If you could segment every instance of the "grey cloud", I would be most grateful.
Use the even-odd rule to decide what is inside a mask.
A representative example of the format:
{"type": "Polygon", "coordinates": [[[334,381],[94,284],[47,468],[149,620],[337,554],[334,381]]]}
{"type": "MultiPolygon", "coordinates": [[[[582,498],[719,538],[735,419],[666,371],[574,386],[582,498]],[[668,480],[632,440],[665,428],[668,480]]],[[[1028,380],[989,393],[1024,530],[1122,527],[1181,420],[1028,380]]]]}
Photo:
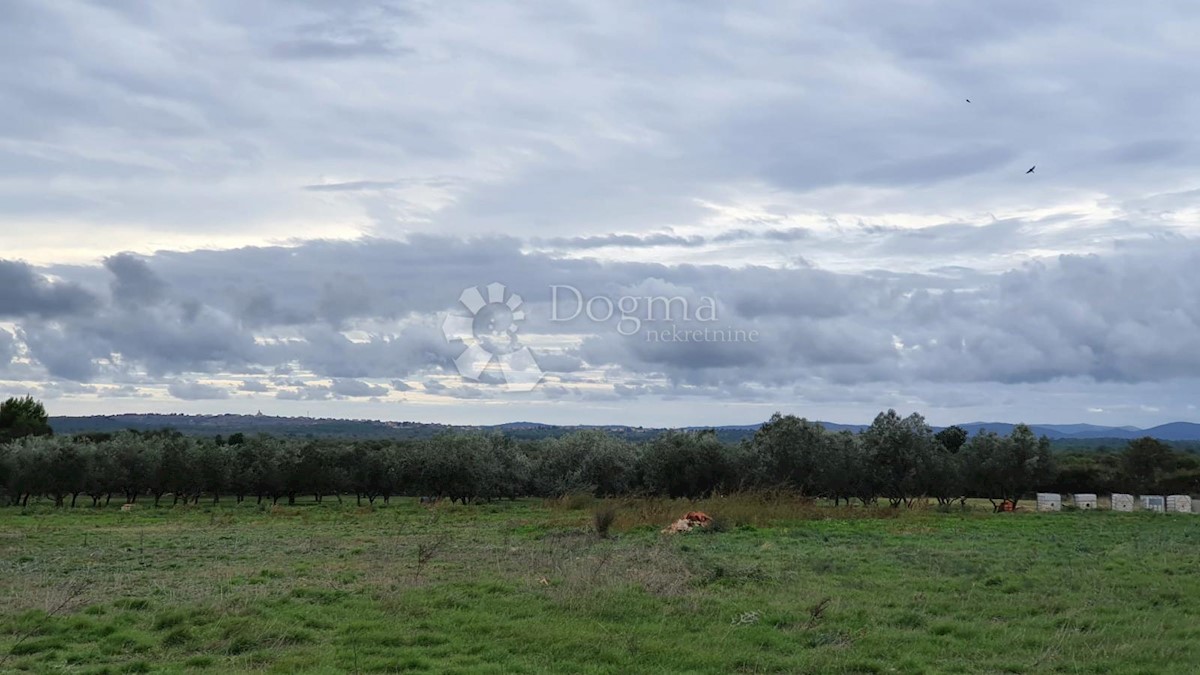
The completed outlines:
{"type": "Polygon", "coordinates": [[[386,386],[374,385],[359,380],[342,378],[336,378],[332,380],[331,391],[334,395],[350,397],[371,397],[386,396],[389,390],[386,386]]]}
{"type": "Polygon", "coordinates": [[[374,7],[362,6],[358,7],[349,4],[339,6],[330,17],[295,27],[291,35],[274,44],[270,50],[274,56],[290,59],[337,59],[387,57],[409,54],[414,51],[397,43],[394,31],[390,29],[389,20],[412,20],[411,13],[384,6],[374,7]]]}
{"type": "Polygon", "coordinates": [[[462,386],[451,388],[447,393],[456,398],[465,399],[481,399],[494,397],[494,393],[490,396],[481,388],[473,386],[462,386]]]}
{"type": "MultiPolygon", "coordinates": [[[[126,366],[139,363],[151,373],[251,370],[294,364],[317,376],[352,381],[375,377],[406,378],[454,371],[453,360],[464,347],[445,341],[436,315],[453,307],[462,288],[501,278],[524,297],[528,318],[520,333],[534,342],[553,335],[575,347],[534,350],[545,371],[569,373],[613,367],[615,376],[647,373],[679,384],[732,387],[745,381],[775,387],[814,377],[845,385],[873,381],[1045,382],[1061,376],[1132,382],[1200,374],[1200,366],[1189,355],[1200,329],[1200,289],[1189,282],[1197,248],[1174,240],[1104,256],[1065,256],[994,275],[962,268],[936,274],[838,273],[815,269],[604,263],[524,253],[510,240],[461,241],[449,238],[418,238],[408,242],[311,243],[288,250],[265,249],[162,254],[169,286],[188,288],[207,301],[189,312],[169,304],[129,312],[106,309],[90,320],[25,324],[23,337],[32,355],[57,377],[88,380],[117,353],[126,366]],[[353,292],[380,300],[345,314],[340,321],[364,334],[353,340],[314,317],[306,324],[258,328],[268,336],[277,329],[288,338],[259,344],[224,313],[241,296],[225,270],[254,270],[242,280],[297,307],[320,306],[339,265],[356,271],[353,292]],[[582,317],[568,323],[549,321],[549,285],[570,280],[587,296],[680,297],[693,303],[710,294],[717,298],[717,322],[646,321],[640,334],[628,338],[616,333],[616,319],[595,324],[582,317]],[[757,331],[757,342],[649,341],[646,333],[676,328],[757,331]],[[307,276],[292,266],[312,266],[307,276]]],[[[947,236],[975,236],[976,232],[948,224],[947,236]]],[[[426,390],[433,392],[446,385],[427,380],[426,390]]]]}
{"type": "Polygon", "coordinates": [[[100,398],[147,398],[151,396],[148,392],[144,392],[132,385],[122,385],[114,387],[102,387],[98,389],[97,394],[100,398]]]}
{"type": "Polygon", "coordinates": [[[238,327],[228,315],[204,305],[193,311],[181,306],[162,306],[129,313],[119,311],[103,315],[92,321],[81,323],[76,330],[90,333],[127,359],[141,363],[152,375],[191,371],[206,372],[218,366],[234,371],[253,362],[256,349],[253,336],[238,327]]]}
{"type": "Polygon", "coordinates": [[[366,342],[354,342],[338,332],[319,325],[307,327],[302,333],[303,341],[261,347],[260,357],[270,362],[285,361],[297,361],[305,367],[321,375],[340,378],[389,377],[406,377],[425,368],[452,365],[451,360],[459,352],[445,341],[438,329],[428,324],[417,323],[408,325],[396,333],[371,335],[366,342]]]}
{"type": "Polygon", "coordinates": [[[120,304],[136,306],[154,304],[160,301],[166,294],[166,286],[162,279],[153,272],[144,260],[127,253],[121,253],[104,259],[104,266],[113,275],[114,279],[111,285],[111,290],[114,300],[120,304]]]}
{"type": "Polygon", "coordinates": [[[317,314],[334,326],[341,326],[346,319],[357,316],[368,316],[372,314],[372,301],[368,287],[364,280],[358,276],[340,274],[324,283],[317,304],[317,314]]]}
{"type": "Polygon", "coordinates": [[[175,381],[168,384],[167,390],[170,395],[178,399],[191,401],[198,400],[225,399],[231,397],[228,388],[191,381],[175,381]]]}
{"type": "Polygon", "coordinates": [[[18,317],[31,316],[50,317],[77,314],[89,310],[97,301],[96,297],[76,284],[68,282],[52,282],[23,262],[0,259],[0,309],[0,317],[18,317]]]}
{"type": "Polygon", "coordinates": [[[258,393],[262,393],[269,392],[271,389],[267,383],[260,380],[243,380],[237,389],[240,391],[258,393]]]}
{"type": "Polygon", "coordinates": [[[7,368],[17,353],[17,344],[14,335],[6,329],[0,328],[0,372],[7,368]]]}
{"type": "Polygon", "coordinates": [[[103,355],[104,347],[88,335],[58,326],[39,324],[25,324],[21,331],[21,337],[28,348],[31,356],[44,367],[50,376],[81,382],[90,381],[100,370],[94,359],[103,355]]]}
{"type": "Polygon", "coordinates": [[[22,337],[32,356],[53,376],[79,381],[89,381],[101,373],[127,366],[141,367],[153,375],[187,372],[208,372],[218,365],[228,370],[249,367],[255,340],[227,314],[195,299],[170,302],[167,296],[168,284],[152,272],[145,261],[123,255],[107,258],[104,265],[113,274],[112,293],[114,301],[112,305],[97,304],[90,312],[51,319],[35,318],[21,323],[22,337]]]}
{"type": "Polygon", "coordinates": [[[693,247],[705,244],[707,240],[703,237],[697,236],[681,236],[666,234],[638,235],[628,234],[608,234],[591,236],[573,237],[563,237],[541,240],[535,239],[533,243],[558,248],[565,248],[584,249],[614,247],[649,247],[672,246],[693,247]]]}
{"type": "Polygon", "coordinates": [[[401,183],[394,181],[350,181],[334,183],[313,184],[303,186],[303,190],[315,192],[350,192],[367,191],[388,189],[398,187],[401,183]]]}
{"type": "Polygon", "coordinates": [[[235,293],[233,313],[248,326],[254,328],[267,326],[298,325],[313,321],[314,311],[279,307],[275,298],[263,289],[257,288],[235,293]]]}
{"type": "Polygon", "coordinates": [[[542,370],[546,372],[559,373],[572,373],[581,370],[584,366],[584,361],[578,356],[574,354],[560,353],[545,353],[536,355],[537,363],[542,370]]]}
{"type": "Polygon", "coordinates": [[[736,229],[711,237],[711,241],[717,243],[724,243],[762,239],[775,242],[791,242],[809,239],[812,235],[812,231],[806,228],[793,227],[784,229],[776,229],[772,228],[759,231],[746,229],[736,229]]]}
{"type": "Polygon", "coordinates": [[[93,394],[98,392],[97,387],[86,385],[81,385],[74,382],[67,381],[65,382],[56,382],[45,385],[41,387],[39,394],[42,398],[51,399],[57,399],[67,396],[72,396],[84,394],[93,394]]]}
{"type": "MultiPolygon", "coordinates": [[[[477,386],[467,385],[449,386],[439,382],[431,380],[428,380],[423,383],[423,387],[426,392],[434,395],[460,399],[482,399],[490,397],[483,389],[477,386]]],[[[493,384],[500,384],[502,381],[498,381],[493,384]]]]}
{"type": "Polygon", "coordinates": [[[275,386],[298,387],[306,386],[307,383],[303,380],[299,379],[276,378],[272,381],[275,386]]]}
{"type": "Polygon", "coordinates": [[[276,392],[276,398],[281,400],[314,401],[320,401],[329,400],[332,396],[331,392],[329,387],[318,385],[302,385],[294,390],[287,390],[281,389],[276,392]]]}
{"type": "Polygon", "coordinates": [[[272,53],[277,56],[293,59],[332,58],[348,58],[368,56],[378,56],[404,52],[383,41],[371,37],[342,39],[313,37],[315,38],[301,38],[279,43],[272,49],[272,53]]]}
{"type": "Polygon", "coordinates": [[[553,399],[559,399],[566,398],[570,396],[579,394],[577,390],[568,388],[560,385],[548,384],[543,384],[538,387],[538,392],[547,397],[553,399]]]}
{"type": "Polygon", "coordinates": [[[613,247],[626,248],[648,248],[671,247],[693,248],[712,245],[754,241],[793,242],[809,238],[812,234],[810,230],[796,227],[783,229],[770,228],[759,230],[741,228],[729,230],[710,236],[693,235],[685,236],[663,233],[643,235],[629,234],[615,234],[569,237],[560,237],[544,239],[535,238],[531,241],[534,245],[560,249],[597,249],[613,247]]]}

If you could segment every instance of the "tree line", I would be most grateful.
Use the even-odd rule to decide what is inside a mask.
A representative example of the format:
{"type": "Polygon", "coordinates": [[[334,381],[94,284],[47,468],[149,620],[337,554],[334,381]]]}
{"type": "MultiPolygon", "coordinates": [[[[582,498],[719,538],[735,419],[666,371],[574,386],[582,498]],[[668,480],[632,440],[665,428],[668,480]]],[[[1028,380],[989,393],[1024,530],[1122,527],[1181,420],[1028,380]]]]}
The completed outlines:
{"type": "Polygon", "coordinates": [[[28,434],[0,445],[0,502],[18,506],[43,497],[60,506],[95,505],[169,499],[172,503],[227,499],[293,503],[301,497],[389,501],[393,496],[426,496],[467,503],[517,497],[555,497],[585,491],[601,497],[636,495],[693,498],[752,489],[782,490],[841,503],[909,505],[926,498],[947,506],[970,497],[989,498],[997,508],[1005,500],[1017,502],[1039,489],[1069,492],[1136,491],[1195,492],[1200,486],[1200,469],[1193,456],[1179,453],[1153,439],[1133,440],[1121,454],[1054,456],[1047,439],[1018,424],[1007,436],[984,431],[972,437],[956,426],[935,433],[918,413],[904,418],[889,409],[862,432],[833,431],[796,416],[776,414],[751,437],[737,443],[722,442],[713,431],[668,431],[648,442],[634,443],[598,430],[580,431],[557,438],[518,440],[498,434],[449,434],[418,440],[281,439],[263,435],[198,438],[167,431],[61,436],[28,434]]]}

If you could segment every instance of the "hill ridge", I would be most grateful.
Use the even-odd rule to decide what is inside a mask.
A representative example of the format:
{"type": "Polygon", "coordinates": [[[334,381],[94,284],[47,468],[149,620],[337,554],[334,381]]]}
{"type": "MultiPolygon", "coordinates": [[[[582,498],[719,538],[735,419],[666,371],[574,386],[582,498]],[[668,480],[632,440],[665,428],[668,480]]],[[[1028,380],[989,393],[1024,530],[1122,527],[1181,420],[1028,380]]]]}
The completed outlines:
{"type": "MultiPolygon", "coordinates": [[[[537,437],[557,435],[583,429],[599,429],[623,434],[632,438],[649,438],[670,428],[699,429],[715,429],[722,438],[735,440],[752,434],[761,424],[673,427],[649,427],[615,424],[568,425],[521,421],[489,425],[458,425],[427,422],[317,417],[291,417],[255,414],[224,413],[210,414],[150,413],[122,413],[109,415],[50,417],[50,424],[57,433],[110,432],[132,429],[143,431],[172,428],[191,435],[226,435],[236,433],[267,433],[285,436],[380,438],[421,438],[452,431],[499,431],[522,437],[537,437]]],[[[1177,421],[1146,428],[1084,424],[1029,424],[1035,434],[1057,440],[1126,440],[1147,436],[1166,441],[1200,441],[1200,423],[1177,421]]],[[[985,430],[1003,434],[1009,433],[1016,423],[978,421],[957,424],[973,435],[985,430]]],[[[828,429],[858,431],[869,424],[846,424],[818,421],[828,429]]]]}

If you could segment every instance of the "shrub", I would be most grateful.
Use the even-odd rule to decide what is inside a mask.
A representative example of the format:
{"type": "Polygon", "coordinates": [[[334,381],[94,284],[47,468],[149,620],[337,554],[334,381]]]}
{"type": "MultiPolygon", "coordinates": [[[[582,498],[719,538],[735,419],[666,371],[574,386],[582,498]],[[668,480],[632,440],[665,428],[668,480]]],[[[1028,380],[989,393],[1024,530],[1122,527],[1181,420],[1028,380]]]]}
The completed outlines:
{"type": "Polygon", "coordinates": [[[593,521],[594,529],[599,538],[604,539],[609,538],[610,530],[617,517],[617,510],[614,506],[605,505],[593,511],[593,521]]]}

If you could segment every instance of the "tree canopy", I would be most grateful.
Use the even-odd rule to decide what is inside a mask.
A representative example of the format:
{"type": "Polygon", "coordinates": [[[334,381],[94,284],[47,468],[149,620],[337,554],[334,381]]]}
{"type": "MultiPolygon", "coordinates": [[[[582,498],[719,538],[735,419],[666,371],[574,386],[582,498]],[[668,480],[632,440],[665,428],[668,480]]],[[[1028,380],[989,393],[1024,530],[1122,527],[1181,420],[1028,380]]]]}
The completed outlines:
{"type": "Polygon", "coordinates": [[[47,436],[42,406],[28,397],[5,402],[5,419],[23,435],[0,444],[0,503],[18,504],[44,497],[59,505],[73,505],[81,495],[98,504],[114,497],[130,503],[142,498],[196,501],[203,495],[214,501],[227,498],[294,502],[302,495],[375,501],[401,495],[439,497],[466,503],[520,497],[558,497],[580,492],[602,497],[641,495],[694,499],[743,490],[786,491],[809,497],[870,505],[882,500],[897,508],[930,498],[945,506],[968,497],[1018,501],[1036,491],[1189,493],[1200,491],[1200,460],[1150,438],[1131,441],[1122,453],[1052,455],[1049,441],[1019,424],[1006,436],[986,432],[964,439],[958,431],[933,433],[922,416],[882,412],[864,432],[830,431],[821,425],[792,415],[775,415],[750,438],[727,444],[711,431],[669,431],[640,444],[600,430],[585,430],[554,438],[518,439],[498,434],[447,434],[428,439],[372,440],[278,438],[262,435],[203,438],[166,431],[47,436]]]}
{"type": "Polygon", "coordinates": [[[52,434],[46,411],[42,403],[27,395],[22,398],[9,398],[0,405],[0,442],[5,442],[29,436],[43,436],[52,434]]]}

